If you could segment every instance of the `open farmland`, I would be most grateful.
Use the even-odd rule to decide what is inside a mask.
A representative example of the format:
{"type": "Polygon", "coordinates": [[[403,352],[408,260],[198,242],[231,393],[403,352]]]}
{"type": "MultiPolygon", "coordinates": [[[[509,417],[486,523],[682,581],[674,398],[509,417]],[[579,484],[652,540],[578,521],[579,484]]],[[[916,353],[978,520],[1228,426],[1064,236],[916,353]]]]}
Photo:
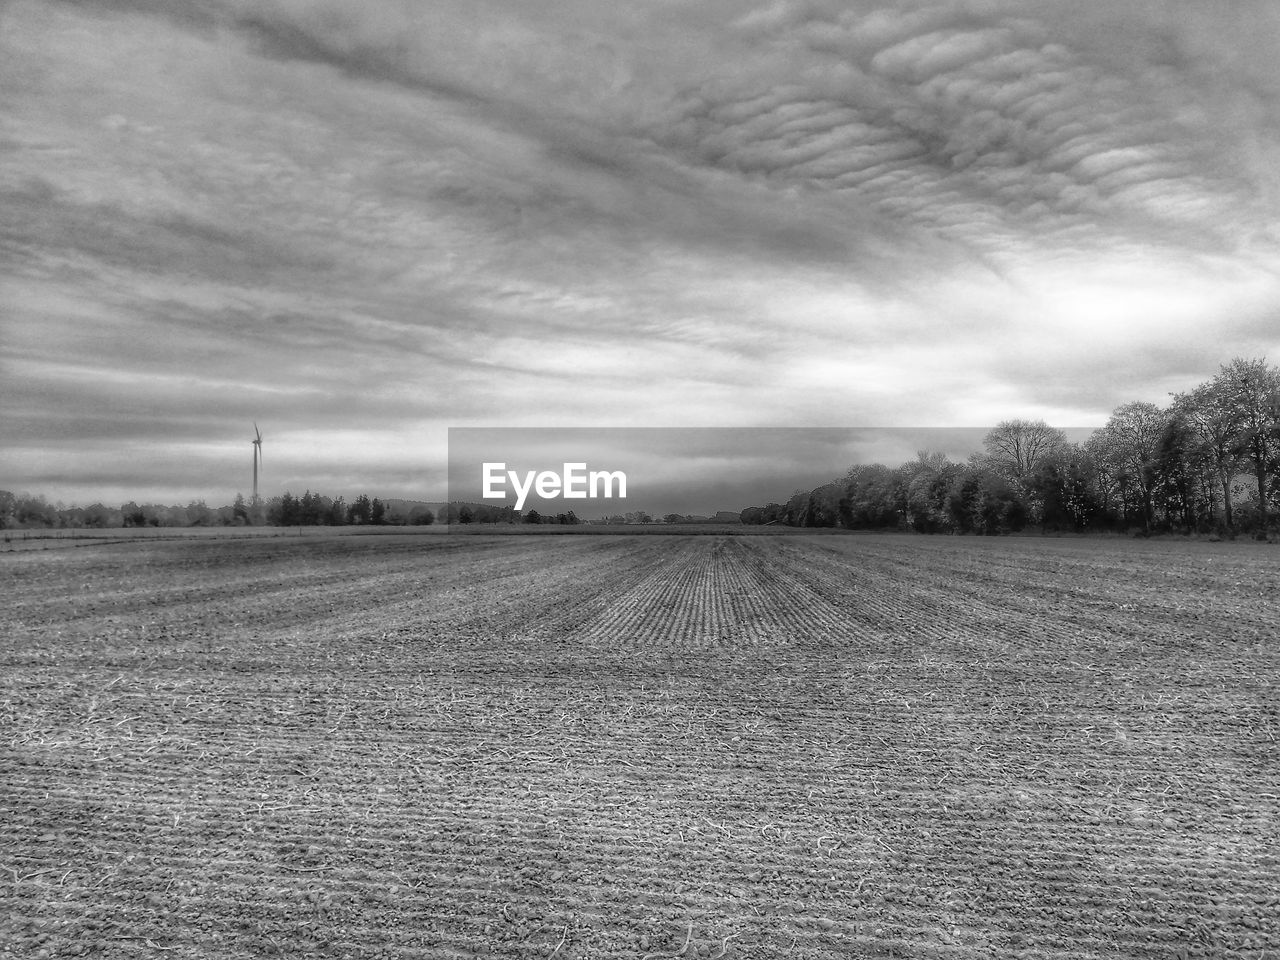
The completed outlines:
{"type": "Polygon", "coordinates": [[[433,535],[127,543],[0,555],[0,956],[205,957],[786,957],[1280,958],[1279,556],[1263,545],[900,537],[454,537],[433,535]]]}

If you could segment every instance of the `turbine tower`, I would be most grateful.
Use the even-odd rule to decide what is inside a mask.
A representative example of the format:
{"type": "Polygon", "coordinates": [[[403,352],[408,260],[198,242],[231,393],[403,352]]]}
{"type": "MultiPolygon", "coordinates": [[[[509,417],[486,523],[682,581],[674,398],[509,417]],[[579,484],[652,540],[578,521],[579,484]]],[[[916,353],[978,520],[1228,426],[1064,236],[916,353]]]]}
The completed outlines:
{"type": "Polygon", "coordinates": [[[253,498],[252,502],[256,504],[259,500],[258,485],[258,480],[259,470],[262,454],[262,438],[255,421],[254,425],[256,438],[251,444],[254,448],[253,453],[253,498]]]}

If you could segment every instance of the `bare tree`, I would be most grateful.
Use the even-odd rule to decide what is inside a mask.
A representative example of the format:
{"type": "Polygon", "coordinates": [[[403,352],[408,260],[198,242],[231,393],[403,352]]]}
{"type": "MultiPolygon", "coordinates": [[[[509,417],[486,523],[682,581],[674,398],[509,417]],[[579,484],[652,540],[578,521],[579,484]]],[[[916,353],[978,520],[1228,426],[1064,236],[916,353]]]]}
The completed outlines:
{"type": "Polygon", "coordinates": [[[984,439],[983,444],[992,467],[1011,480],[1020,482],[1032,475],[1043,461],[1066,444],[1065,434],[1060,430],[1049,426],[1042,420],[1033,421],[1016,419],[1002,422],[989,432],[984,439]]]}
{"type": "Polygon", "coordinates": [[[1108,438],[1101,430],[1097,430],[1078,448],[1082,464],[1090,477],[1097,492],[1101,508],[1105,514],[1110,514],[1115,503],[1120,497],[1120,483],[1119,470],[1112,455],[1108,438]]]}
{"type": "Polygon", "coordinates": [[[1221,490],[1224,522],[1229,529],[1233,527],[1232,479],[1243,467],[1245,459],[1240,453],[1228,393],[1217,379],[1196,387],[1191,393],[1175,395],[1173,409],[1195,436],[1210,459],[1217,484],[1221,490]]]}
{"type": "Polygon", "coordinates": [[[1275,435],[1280,429],[1280,370],[1267,365],[1264,359],[1249,360],[1235,358],[1223,367],[1209,385],[1223,403],[1235,451],[1253,463],[1257,484],[1261,526],[1260,535],[1265,537],[1268,523],[1268,500],[1267,477],[1278,442],[1275,435]]]}
{"type": "Polygon", "coordinates": [[[1115,472],[1123,491],[1137,489],[1141,498],[1144,531],[1150,533],[1153,516],[1153,493],[1155,482],[1155,462],[1169,415],[1153,404],[1135,400],[1116,408],[1108,422],[1097,435],[1097,445],[1104,458],[1115,472]]]}
{"type": "Polygon", "coordinates": [[[1031,522],[1044,523],[1044,496],[1036,477],[1037,473],[1045,463],[1062,452],[1067,446],[1065,434],[1060,430],[1049,426],[1042,420],[1013,419],[1001,422],[984,437],[985,456],[978,458],[981,465],[1006,479],[1026,504],[1031,522]]]}

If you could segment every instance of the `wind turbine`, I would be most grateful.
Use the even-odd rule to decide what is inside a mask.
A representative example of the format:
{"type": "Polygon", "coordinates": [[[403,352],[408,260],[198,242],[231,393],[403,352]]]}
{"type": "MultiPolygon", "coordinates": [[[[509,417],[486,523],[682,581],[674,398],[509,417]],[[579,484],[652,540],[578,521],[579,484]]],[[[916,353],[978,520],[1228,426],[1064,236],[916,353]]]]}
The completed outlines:
{"type": "Polygon", "coordinates": [[[257,503],[259,499],[258,486],[258,480],[259,468],[262,456],[262,437],[255,421],[254,425],[256,437],[250,444],[254,447],[253,456],[253,503],[257,503]]]}

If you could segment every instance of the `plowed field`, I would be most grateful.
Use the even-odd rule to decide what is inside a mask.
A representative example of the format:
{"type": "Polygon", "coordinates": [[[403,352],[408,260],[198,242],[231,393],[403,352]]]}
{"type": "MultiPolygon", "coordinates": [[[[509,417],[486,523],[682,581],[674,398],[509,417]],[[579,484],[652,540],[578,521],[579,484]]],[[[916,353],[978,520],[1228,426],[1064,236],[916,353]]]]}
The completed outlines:
{"type": "Polygon", "coordinates": [[[0,556],[0,955],[130,957],[838,958],[843,957],[1280,958],[1280,580],[1275,550],[1252,544],[885,537],[404,537],[114,544],[0,556]]]}

